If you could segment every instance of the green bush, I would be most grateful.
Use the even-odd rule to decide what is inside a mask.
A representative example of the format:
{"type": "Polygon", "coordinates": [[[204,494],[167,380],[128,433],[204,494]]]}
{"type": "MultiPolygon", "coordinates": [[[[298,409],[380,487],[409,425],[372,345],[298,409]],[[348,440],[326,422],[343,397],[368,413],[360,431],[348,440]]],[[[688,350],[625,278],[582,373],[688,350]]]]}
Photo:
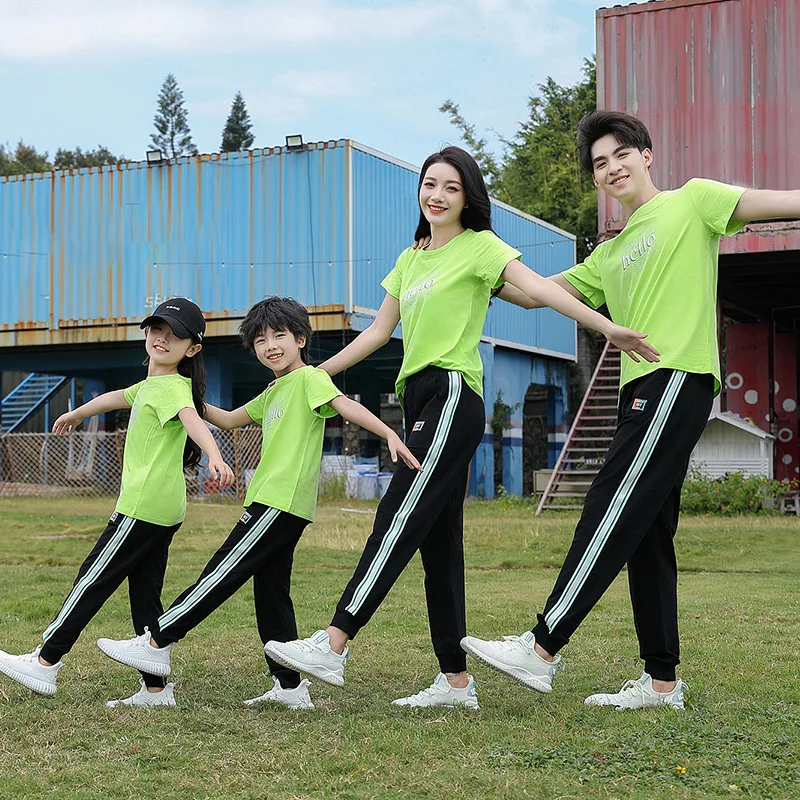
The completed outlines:
{"type": "Polygon", "coordinates": [[[779,499],[788,492],[797,490],[797,482],[772,480],[759,476],[746,476],[740,472],[728,473],[723,478],[713,479],[705,477],[697,471],[691,471],[684,483],[681,498],[681,509],[684,514],[715,514],[730,515],[754,513],[778,514],[779,499]]]}

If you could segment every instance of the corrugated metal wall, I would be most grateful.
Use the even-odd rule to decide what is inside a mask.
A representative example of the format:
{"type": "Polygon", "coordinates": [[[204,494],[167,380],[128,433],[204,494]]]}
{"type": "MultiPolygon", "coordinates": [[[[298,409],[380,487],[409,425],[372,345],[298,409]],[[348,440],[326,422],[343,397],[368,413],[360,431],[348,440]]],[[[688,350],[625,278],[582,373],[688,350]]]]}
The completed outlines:
{"type": "MultiPolygon", "coordinates": [[[[659,188],[675,188],[696,175],[755,188],[792,189],[800,185],[800,142],[795,134],[800,113],[800,86],[797,47],[800,42],[800,4],[795,0],[667,0],[606,9],[597,11],[598,106],[626,111],[639,117],[650,128],[654,146],[653,178],[659,188]]],[[[768,235],[748,235],[722,241],[721,253],[800,248],[800,234],[794,224],[782,230],[773,226],[768,235]]],[[[600,230],[615,229],[621,217],[618,205],[600,193],[600,230]]]]}
{"type": "Polygon", "coordinates": [[[0,329],[43,326],[51,319],[59,328],[88,323],[103,324],[137,320],[164,296],[188,295],[213,317],[240,316],[254,300],[271,293],[290,294],[309,305],[341,303],[345,294],[346,236],[346,171],[344,142],[310,146],[308,151],[284,152],[268,150],[206,156],[158,165],[136,164],[0,180],[0,248],[3,270],[0,285],[0,329]]]}
{"type": "MultiPolygon", "coordinates": [[[[419,215],[417,201],[418,169],[396,162],[359,145],[354,145],[352,160],[354,194],[353,211],[354,305],[377,310],[385,294],[379,283],[393,267],[398,254],[411,244],[419,215]]],[[[493,202],[493,224],[499,236],[522,252],[524,262],[542,275],[552,275],[573,265],[575,257],[574,237],[501,203],[493,202]]],[[[575,323],[547,308],[529,312],[498,300],[490,310],[484,332],[487,337],[571,356],[575,355],[575,323]]]]}
{"type": "MultiPolygon", "coordinates": [[[[417,170],[367,148],[342,141],[310,145],[306,151],[267,150],[195,157],[157,165],[136,164],[0,179],[0,330],[59,329],[47,342],[57,344],[87,326],[132,325],[137,322],[166,296],[186,295],[198,302],[211,320],[242,316],[253,302],[268,294],[290,294],[306,305],[377,309],[384,295],[379,283],[392,267],[398,254],[411,243],[418,216],[416,199],[417,170]]],[[[569,267],[574,261],[574,239],[568,234],[495,203],[494,220],[499,236],[520,249],[529,265],[546,276],[569,267]]],[[[491,337],[569,356],[575,355],[575,325],[549,309],[529,313],[500,302],[491,311],[485,334],[491,337]]]]}
{"type": "MultiPolygon", "coordinates": [[[[518,212],[503,204],[493,203],[493,224],[499,236],[522,253],[522,262],[543,276],[549,276],[565,270],[575,263],[575,241],[573,236],[518,212]]],[[[516,342],[550,352],[576,355],[576,326],[572,320],[548,308],[527,310],[499,301],[492,304],[484,331],[485,335],[503,341],[516,342]]]]}

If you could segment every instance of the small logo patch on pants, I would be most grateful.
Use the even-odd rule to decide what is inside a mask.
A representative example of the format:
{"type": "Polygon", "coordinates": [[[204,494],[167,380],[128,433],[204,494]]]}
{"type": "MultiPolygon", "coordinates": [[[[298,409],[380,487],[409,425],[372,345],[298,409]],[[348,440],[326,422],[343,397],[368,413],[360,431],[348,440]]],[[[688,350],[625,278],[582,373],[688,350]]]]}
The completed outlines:
{"type": "Polygon", "coordinates": [[[412,429],[412,432],[422,431],[424,425],[424,421],[417,421],[414,425],[412,429]]]}
{"type": "Polygon", "coordinates": [[[247,524],[252,518],[252,515],[248,512],[244,512],[241,517],[239,521],[243,524],[247,524]]]}
{"type": "Polygon", "coordinates": [[[644,411],[647,401],[648,400],[638,398],[634,400],[631,408],[635,411],[644,411]]]}
{"type": "Polygon", "coordinates": [[[118,516],[118,511],[115,510],[110,517],[109,522],[114,522],[117,520],[118,516]]]}

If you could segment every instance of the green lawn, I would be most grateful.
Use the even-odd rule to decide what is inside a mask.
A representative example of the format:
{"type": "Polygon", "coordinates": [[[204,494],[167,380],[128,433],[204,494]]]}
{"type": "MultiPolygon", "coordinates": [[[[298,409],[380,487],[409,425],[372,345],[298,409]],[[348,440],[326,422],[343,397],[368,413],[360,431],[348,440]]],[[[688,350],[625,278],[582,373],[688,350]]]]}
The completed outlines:
{"type": "MultiPolygon", "coordinates": [[[[240,702],[268,688],[252,607],[252,589],[245,588],[173,651],[177,709],[106,709],[103,701],[133,692],[137,676],[105,658],[93,643],[98,636],[131,636],[125,589],[118,592],[95,619],[65,662],[55,699],[39,698],[0,675],[0,798],[78,797],[107,798],[590,798],[800,797],[800,523],[794,518],[686,518],[678,535],[684,678],[690,686],[687,712],[626,712],[584,707],[583,698],[594,691],[612,690],[641,671],[624,576],[611,589],[564,653],[568,665],[551,695],[536,694],[473,662],[482,709],[478,712],[398,709],[388,701],[427,686],[437,671],[428,636],[419,563],[416,559],[353,647],[343,690],[314,682],[315,712],[244,708],[240,702]]],[[[113,500],[0,499],[0,649],[29,652],[57,611],[78,567],[102,528],[113,500]]],[[[534,517],[531,509],[500,503],[469,504],[466,513],[467,589],[470,632],[487,638],[529,629],[556,576],[576,518],[569,514],[534,517]]],[[[346,501],[322,508],[297,551],[293,592],[302,636],[325,624],[359,556],[372,516],[339,508],[370,510],[371,504],[346,501]]],[[[194,506],[172,549],[164,600],[169,601],[192,580],[238,517],[236,506],[194,506]]]]}

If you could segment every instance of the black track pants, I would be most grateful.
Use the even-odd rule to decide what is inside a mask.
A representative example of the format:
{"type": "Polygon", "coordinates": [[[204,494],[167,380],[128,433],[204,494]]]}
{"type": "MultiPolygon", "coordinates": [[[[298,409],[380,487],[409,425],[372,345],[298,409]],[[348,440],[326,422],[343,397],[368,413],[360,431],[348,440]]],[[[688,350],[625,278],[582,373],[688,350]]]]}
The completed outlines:
{"type": "Polygon", "coordinates": [[[370,619],[416,551],[420,551],[425,574],[425,589],[432,642],[442,672],[458,672],[466,669],[466,659],[459,643],[466,633],[463,538],[463,508],[468,466],[484,432],[485,411],[482,399],[468,387],[460,373],[429,367],[410,378],[406,386],[404,401],[408,447],[423,465],[421,474],[399,462],[387,492],[377,510],[374,526],[356,570],[338,604],[332,623],[353,637],[370,619]]]}
{"type": "MultiPolygon", "coordinates": [[[[159,633],[152,638],[161,646],[179,641],[244,585],[251,577],[254,581],[254,595],[259,634],[264,644],[269,640],[288,641],[298,638],[295,615],[290,593],[290,584],[294,550],[309,520],[254,502],[248,507],[228,537],[208,563],[195,583],[180,594],[158,621],[159,633]]],[[[295,688],[300,682],[299,674],[267,658],[271,674],[279,680],[283,688],[295,688]]]]}
{"type": "Polygon", "coordinates": [[[606,460],[591,487],[569,551],[550,598],[534,630],[537,641],[552,654],[561,649],[626,564],[636,628],[646,671],[657,680],[674,680],[679,657],[677,606],[677,571],[673,540],[678,522],[681,489],[691,453],[705,427],[713,400],[713,376],[660,369],[623,387],[617,429],[606,460]]]}
{"type": "MultiPolygon", "coordinates": [[[[43,634],[44,643],[40,655],[46,660],[54,663],[60,660],[72,647],[85,627],[124,580],[128,579],[131,614],[136,635],[144,634],[145,627],[157,632],[159,617],[163,611],[161,596],[171,540],[181,524],[166,527],[138,520],[115,512],[94,547],[81,566],[72,589],[56,618],[43,634]]],[[[146,686],[161,687],[166,684],[162,677],[142,673],[146,686]]]]}

